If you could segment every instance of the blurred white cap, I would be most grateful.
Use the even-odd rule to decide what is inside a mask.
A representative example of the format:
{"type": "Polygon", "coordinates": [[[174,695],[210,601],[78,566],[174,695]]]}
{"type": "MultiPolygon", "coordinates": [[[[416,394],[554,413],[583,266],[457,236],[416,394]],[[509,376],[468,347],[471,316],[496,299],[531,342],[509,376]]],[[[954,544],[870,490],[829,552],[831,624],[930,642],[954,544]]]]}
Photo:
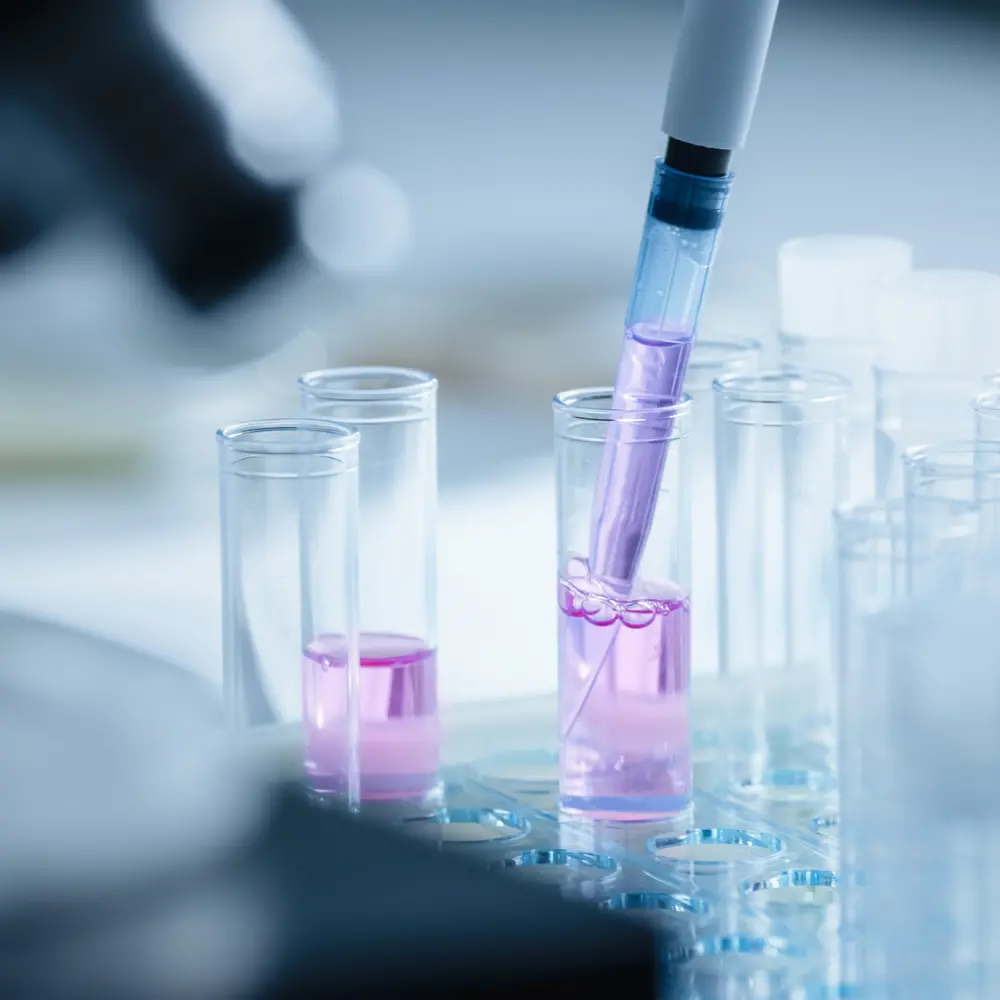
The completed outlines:
{"type": "Polygon", "coordinates": [[[929,373],[976,378],[1000,370],[1000,275],[968,270],[915,270],[885,283],[878,288],[875,298],[876,367],[914,374],[929,373]]]}
{"type": "Polygon", "coordinates": [[[909,271],[912,266],[913,248],[905,242],[885,237],[864,235],[822,235],[788,240],[778,250],[780,310],[780,328],[783,333],[806,338],[834,338],[861,341],[872,340],[872,302],[874,289],[879,283],[909,271]]]}

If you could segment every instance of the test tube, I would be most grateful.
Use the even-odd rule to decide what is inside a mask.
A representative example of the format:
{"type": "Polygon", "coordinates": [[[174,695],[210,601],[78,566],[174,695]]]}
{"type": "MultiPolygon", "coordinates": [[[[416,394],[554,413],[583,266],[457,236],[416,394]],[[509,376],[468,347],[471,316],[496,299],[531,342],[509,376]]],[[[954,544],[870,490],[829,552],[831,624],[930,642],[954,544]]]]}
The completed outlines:
{"type": "MultiPolygon", "coordinates": [[[[354,367],[311,372],[299,379],[302,407],[311,415],[342,421],[358,428],[361,438],[359,466],[360,791],[363,808],[381,813],[435,806],[440,797],[436,627],[436,525],[437,503],[436,420],[437,380],[422,371],[382,367],[354,367]]],[[[311,652],[322,659],[323,648],[311,652]]]]}
{"type": "Polygon", "coordinates": [[[779,336],[783,361],[792,368],[808,368],[830,371],[845,377],[852,383],[848,430],[851,461],[849,498],[853,503],[869,499],[874,493],[875,458],[874,449],[875,391],[872,371],[875,358],[874,296],[880,284],[912,270],[913,248],[903,241],[874,235],[821,235],[790,240],[781,245],[778,254],[780,317],[779,336]]]}
{"type": "Polygon", "coordinates": [[[716,377],[758,370],[761,345],[755,338],[737,340],[695,340],[691,349],[684,388],[691,400],[691,424],[689,448],[691,453],[692,535],[691,588],[697,599],[692,606],[692,633],[691,666],[693,677],[708,678],[718,675],[718,630],[716,496],[714,445],[715,416],[712,383],[716,377]]]}
{"type": "Polygon", "coordinates": [[[840,507],[834,514],[838,566],[836,643],[838,740],[839,836],[841,978],[844,983],[860,982],[860,946],[863,939],[863,894],[860,855],[866,805],[863,800],[869,788],[864,781],[865,765],[883,746],[878,725],[865,725],[865,720],[886,712],[883,673],[868,670],[865,654],[869,625],[874,616],[893,606],[903,596],[906,564],[903,502],[869,503],[840,507]]]}
{"type": "Polygon", "coordinates": [[[881,710],[861,723],[871,727],[870,740],[883,748],[874,766],[866,768],[867,802],[864,837],[865,903],[862,953],[865,995],[938,1000],[942,997],[989,997],[1000,991],[1000,928],[997,923],[995,901],[1000,884],[1000,797],[996,793],[995,770],[1000,729],[1000,674],[996,669],[996,651],[1000,646],[1000,602],[995,595],[941,591],[907,598],[873,619],[866,668],[884,684],[887,698],[881,710]]]}
{"type": "Polygon", "coordinates": [[[720,664],[734,711],[729,720],[731,753],[745,758],[746,780],[756,783],[770,768],[795,766],[795,743],[821,740],[832,724],[833,509],[845,501],[848,487],[847,420],[850,382],[834,373],[806,370],[785,370],[722,377],[715,382],[720,605],[720,664]]]}
{"type": "Polygon", "coordinates": [[[689,715],[690,645],[690,505],[687,446],[691,400],[636,410],[615,410],[610,387],[563,392],[554,398],[554,413],[557,478],[560,774],[560,804],[564,812],[596,820],[657,819],[684,815],[692,804],[689,715]],[[598,486],[604,445],[609,435],[628,443],[631,461],[644,461],[646,452],[666,457],[645,550],[626,593],[592,574],[588,561],[592,511],[598,486]]]}
{"type": "Polygon", "coordinates": [[[910,449],[903,455],[907,557],[907,591],[911,594],[987,592],[1000,586],[992,556],[1000,539],[1000,442],[970,440],[910,449]]]}
{"type": "Polygon", "coordinates": [[[331,421],[298,417],[237,424],[217,432],[220,476],[223,604],[224,698],[229,725],[236,730],[304,724],[306,781],[318,795],[344,796],[355,806],[357,795],[357,701],[358,679],[357,578],[358,433],[352,428],[331,421]],[[322,660],[311,654],[318,645],[326,651],[322,660]]]}
{"type": "Polygon", "coordinates": [[[988,273],[956,270],[916,270],[880,285],[875,296],[876,359],[874,371],[876,396],[876,493],[880,498],[903,496],[901,456],[905,449],[953,440],[968,440],[974,436],[973,401],[988,388],[1000,365],[1000,276],[988,273]]]}
{"type": "Polygon", "coordinates": [[[1000,392],[990,392],[983,394],[976,399],[974,407],[975,415],[975,435],[978,441],[1000,441],[1000,392]]]}

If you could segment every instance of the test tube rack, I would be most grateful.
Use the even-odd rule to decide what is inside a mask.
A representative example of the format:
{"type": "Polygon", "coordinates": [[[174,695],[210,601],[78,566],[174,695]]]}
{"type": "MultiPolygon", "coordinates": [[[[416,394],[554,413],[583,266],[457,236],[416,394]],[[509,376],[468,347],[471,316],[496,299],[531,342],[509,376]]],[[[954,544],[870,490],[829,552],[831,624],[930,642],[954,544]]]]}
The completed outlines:
{"type": "MultiPolygon", "coordinates": [[[[728,781],[713,732],[705,728],[695,733],[695,790],[691,814],[665,821],[645,822],[596,821],[560,815],[558,799],[558,756],[542,720],[555,717],[555,703],[543,697],[512,705],[501,703],[461,706],[446,715],[444,801],[440,808],[410,810],[403,804],[387,813],[387,821],[439,848],[514,877],[527,878],[585,903],[621,913],[622,918],[649,921],[660,931],[664,957],[671,961],[669,1000],[734,1000],[766,998],[825,1000],[856,994],[839,981],[837,831],[835,787],[829,771],[787,766],[756,783],[728,781]]],[[[293,739],[287,736],[270,747],[282,747],[283,768],[302,767],[293,739]]],[[[815,746],[789,747],[788,760],[810,761],[815,746]]]]}

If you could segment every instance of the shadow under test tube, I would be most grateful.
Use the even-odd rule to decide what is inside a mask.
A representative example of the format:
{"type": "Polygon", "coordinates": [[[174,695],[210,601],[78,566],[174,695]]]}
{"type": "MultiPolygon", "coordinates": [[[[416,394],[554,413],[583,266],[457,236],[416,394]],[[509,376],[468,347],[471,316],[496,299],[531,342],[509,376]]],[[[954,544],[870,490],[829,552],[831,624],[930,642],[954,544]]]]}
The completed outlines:
{"type": "Polygon", "coordinates": [[[357,527],[359,434],[354,429],[330,421],[297,417],[237,424],[217,432],[221,498],[224,696],[229,725],[238,730],[281,724],[305,724],[305,770],[308,783],[317,792],[347,797],[353,805],[357,798],[356,717],[358,674],[356,531],[357,527]],[[328,683],[333,693],[324,706],[317,704],[310,660],[302,655],[320,635],[329,646],[337,666],[328,683]]]}
{"type": "MultiPolygon", "coordinates": [[[[437,380],[423,372],[399,368],[357,367],[312,372],[299,380],[302,405],[307,413],[346,422],[360,430],[359,489],[360,754],[362,805],[383,802],[433,805],[440,795],[436,628],[436,526],[437,504],[436,411],[437,380]]],[[[320,683],[319,698],[326,699],[330,649],[320,640],[309,649],[320,683]]]]}
{"type": "Polygon", "coordinates": [[[730,735],[733,754],[746,756],[747,778],[756,783],[773,767],[796,767],[795,758],[781,759],[781,753],[798,742],[814,740],[832,725],[831,635],[833,588],[833,509],[845,500],[848,486],[847,407],[851,386],[848,380],[828,372],[784,370],[723,377],[715,381],[720,607],[720,666],[731,698],[730,735]]]}
{"type": "Polygon", "coordinates": [[[714,452],[715,413],[712,382],[720,376],[757,371],[761,344],[752,338],[732,341],[699,339],[694,341],[688,363],[685,389],[691,400],[691,427],[690,436],[692,531],[691,588],[697,599],[692,608],[692,633],[691,666],[693,676],[717,676],[719,667],[718,642],[718,615],[716,486],[714,452]]]}
{"type": "Polygon", "coordinates": [[[596,819],[650,819],[680,815],[691,807],[691,776],[689,707],[690,589],[690,513],[686,445],[690,407],[688,398],[672,405],[625,411],[613,409],[611,388],[568,391],[554,398],[558,531],[560,798],[563,810],[596,819]],[[628,591],[594,577],[588,563],[591,516],[606,441],[611,434],[630,451],[629,462],[643,462],[645,449],[666,458],[649,527],[648,543],[628,591]]]}

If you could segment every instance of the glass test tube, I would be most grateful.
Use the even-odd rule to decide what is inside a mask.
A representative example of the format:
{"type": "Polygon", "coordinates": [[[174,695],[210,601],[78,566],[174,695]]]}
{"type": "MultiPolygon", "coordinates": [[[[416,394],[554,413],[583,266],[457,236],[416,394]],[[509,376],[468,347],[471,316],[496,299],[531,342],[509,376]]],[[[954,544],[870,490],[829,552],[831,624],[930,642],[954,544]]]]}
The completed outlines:
{"type": "Polygon", "coordinates": [[[986,441],[1000,441],[1000,392],[991,392],[982,395],[976,399],[974,407],[975,415],[975,436],[977,440],[986,441]]]}
{"type": "MultiPolygon", "coordinates": [[[[359,466],[360,787],[362,805],[405,803],[432,804],[440,795],[436,628],[436,526],[437,504],[436,410],[437,380],[423,372],[396,368],[358,367],[319,371],[304,375],[299,382],[303,408],[310,414],[338,420],[359,428],[361,439],[359,466]]],[[[320,661],[326,654],[321,643],[310,652],[320,661]]]]}
{"type": "Polygon", "coordinates": [[[756,781],[774,767],[795,767],[794,744],[830,734],[832,693],[833,509],[845,500],[848,485],[847,416],[850,382],[830,372],[783,370],[724,377],[715,381],[720,605],[720,664],[735,714],[729,717],[731,753],[744,759],[748,780],[756,781]]]}
{"type": "Polygon", "coordinates": [[[218,431],[221,509],[224,673],[224,697],[229,725],[237,730],[283,724],[305,724],[305,778],[316,793],[348,796],[354,805],[357,794],[357,700],[358,680],[357,575],[358,433],[353,429],[327,420],[292,418],[238,424],[218,431]],[[322,663],[315,661],[310,652],[320,636],[328,652],[322,663]]]}
{"type": "Polygon", "coordinates": [[[916,270],[880,285],[875,298],[876,358],[874,371],[876,398],[876,494],[880,497],[902,497],[903,488],[901,458],[905,449],[953,440],[967,440],[974,436],[973,401],[988,388],[1000,365],[1000,275],[970,271],[916,270]]]}
{"type": "Polygon", "coordinates": [[[854,984],[860,981],[860,951],[863,941],[862,837],[865,830],[866,797],[872,786],[864,780],[866,762],[872,762],[877,775],[880,768],[877,757],[884,743],[884,726],[879,720],[887,711],[883,672],[867,670],[866,651],[869,625],[874,616],[893,606],[903,596],[906,560],[902,502],[851,505],[838,508],[834,515],[837,552],[836,648],[838,740],[839,838],[841,981],[854,984]]]}
{"type": "Polygon", "coordinates": [[[691,589],[698,599],[692,606],[692,632],[691,667],[693,676],[716,676],[718,672],[718,631],[716,493],[714,452],[714,433],[715,421],[712,383],[716,377],[758,370],[761,345],[759,341],[750,338],[732,341],[696,339],[692,345],[684,387],[691,400],[691,426],[689,448],[691,456],[692,534],[691,589]]]}
{"type": "Polygon", "coordinates": [[[963,441],[911,449],[903,455],[907,552],[907,589],[910,594],[982,593],[1000,588],[1000,570],[994,558],[1000,537],[1000,441],[963,441]]]}
{"type": "Polygon", "coordinates": [[[791,367],[831,371],[848,379],[853,386],[849,405],[850,501],[863,502],[873,496],[875,471],[874,438],[875,397],[873,375],[875,356],[875,331],[873,321],[873,300],[879,284],[912,270],[913,248],[903,241],[872,235],[821,235],[790,240],[781,245],[778,254],[780,318],[779,335],[783,361],[791,367]]]}
{"type": "Polygon", "coordinates": [[[870,742],[882,749],[866,769],[866,809],[862,859],[865,873],[862,954],[865,996],[938,1000],[942,997],[989,997],[1000,991],[1000,932],[994,899],[1000,889],[1000,796],[996,795],[995,765],[1000,747],[1000,675],[996,670],[996,651],[1000,646],[1000,600],[973,590],[961,594],[945,590],[908,598],[873,619],[866,669],[885,685],[886,699],[881,711],[870,716],[870,742]]]}
{"type": "Polygon", "coordinates": [[[595,819],[650,819],[682,815],[692,804],[689,714],[690,586],[690,503],[686,443],[691,401],[629,411],[612,409],[612,389],[566,391],[554,399],[557,494],[559,636],[560,800],[563,811],[595,819]],[[628,593],[594,578],[588,563],[591,521],[605,441],[611,433],[628,442],[630,461],[643,461],[645,451],[666,456],[646,545],[628,593]]]}

